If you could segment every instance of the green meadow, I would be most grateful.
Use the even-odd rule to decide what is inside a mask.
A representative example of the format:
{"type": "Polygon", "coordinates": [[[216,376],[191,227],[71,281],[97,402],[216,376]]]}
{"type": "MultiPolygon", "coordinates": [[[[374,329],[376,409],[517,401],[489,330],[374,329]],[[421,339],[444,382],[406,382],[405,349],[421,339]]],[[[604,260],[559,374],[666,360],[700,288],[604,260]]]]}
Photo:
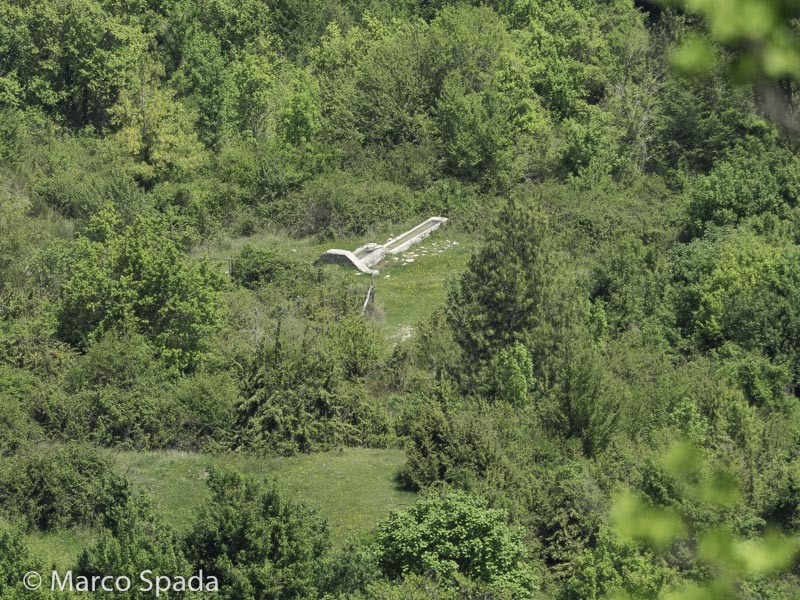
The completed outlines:
{"type": "MultiPolygon", "coordinates": [[[[272,480],[293,497],[318,510],[327,519],[334,548],[340,548],[349,540],[361,539],[369,535],[377,523],[389,516],[392,511],[411,506],[417,494],[403,490],[395,480],[404,463],[403,451],[347,448],[329,452],[282,457],[262,457],[234,454],[208,455],[176,451],[137,452],[133,451],[107,451],[121,473],[128,477],[138,491],[149,493],[169,524],[182,533],[190,528],[197,513],[209,493],[204,481],[211,468],[238,469],[247,476],[272,480]]],[[[73,566],[82,549],[94,538],[94,531],[77,529],[50,533],[35,532],[27,536],[30,549],[48,566],[54,564],[63,569],[73,566]]]]}

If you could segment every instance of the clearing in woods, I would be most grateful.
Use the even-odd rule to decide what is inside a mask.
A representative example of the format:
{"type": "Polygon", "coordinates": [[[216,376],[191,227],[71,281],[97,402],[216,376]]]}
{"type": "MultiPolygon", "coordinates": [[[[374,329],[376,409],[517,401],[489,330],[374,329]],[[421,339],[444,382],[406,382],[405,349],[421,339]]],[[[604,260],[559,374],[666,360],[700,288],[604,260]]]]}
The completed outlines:
{"type": "MultiPolygon", "coordinates": [[[[402,509],[414,503],[417,494],[400,489],[396,479],[406,460],[402,450],[347,448],[329,452],[297,455],[292,457],[259,457],[240,454],[207,455],[176,451],[107,451],[118,467],[120,473],[129,478],[137,490],[145,491],[152,495],[157,508],[162,511],[168,523],[182,533],[190,529],[198,509],[209,494],[205,481],[209,467],[237,468],[247,476],[272,479],[293,498],[317,509],[327,520],[334,548],[340,548],[350,539],[366,536],[394,510],[402,509]]],[[[54,564],[62,570],[74,566],[82,550],[96,538],[96,532],[91,530],[71,530],[51,533],[32,533],[27,537],[31,549],[48,567],[54,564]]]]}

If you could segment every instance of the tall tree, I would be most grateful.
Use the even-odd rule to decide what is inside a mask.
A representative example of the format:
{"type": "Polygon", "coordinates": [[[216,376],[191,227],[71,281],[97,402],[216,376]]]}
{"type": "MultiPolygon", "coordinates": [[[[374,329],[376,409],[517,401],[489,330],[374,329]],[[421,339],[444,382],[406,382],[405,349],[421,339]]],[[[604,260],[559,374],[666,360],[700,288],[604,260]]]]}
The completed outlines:
{"type": "Polygon", "coordinates": [[[473,366],[487,362],[503,348],[517,341],[522,341],[544,319],[547,299],[552,293],[555,282],[555,262],[546,219],[541,212],[514,200],[510,200],[488,232],[482,247],[472,258],[460,281],[451,291],[448,301],[447,317],[452,326],[456,340],[473,366]]]}

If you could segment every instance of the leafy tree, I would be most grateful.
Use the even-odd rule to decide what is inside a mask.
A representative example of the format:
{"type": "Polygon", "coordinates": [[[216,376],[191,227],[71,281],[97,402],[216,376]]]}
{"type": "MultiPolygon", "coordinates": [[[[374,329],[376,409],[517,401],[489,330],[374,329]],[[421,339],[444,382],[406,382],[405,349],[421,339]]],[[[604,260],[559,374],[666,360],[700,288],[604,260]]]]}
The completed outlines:
{"type": "Polygon", "coordinates": [[[753,144],[753,149],[737,146],[725,161],[719,162],[709,174],[693,181],[689,190],[688,215],[693,232],[701,232],[712,224],[720,226],[737,224],[751,217],[772,214],[778,216],[785,215],[789,206],[796,206],[800,189],[800,164],[797,157],[786,151],[764,148],[764,144],[753,144]]]}
{"type": "Polygon", "coordinates": [[[227,113],[229,109],[227,65],[221,50],[220,43],[215,34],[203,31],[194,33],[186,42],[183,47],[181,68],[174,77],[175,86],[190,97],[190,102],[197,107],[198,119],[198,129],[203,135],[203,141],[210,146],[214,146],[225,132],[225,127],[232,119],[227,113]]]}
{"type": "Polygon", "coordinates": [[[417,142],[427,138],[431,129],[430,102],[430,89],[423,74],[425,53],[418,40],[424,34],[423,25],[413,22],[399,22],[393,25],[371,21],[369,34],[377,38],[366,49],[356,71],[355,93],[354,101],[356,106],[355,125],[367,142],[396,144],[402,142],[417,142]]]}
{"type": "Polygon", "coordinates": [[[135,174],[146,186],[151,187],[157,183],[167,181],[184,182],[195,177],[207,166],[209,158],[201,144],[193,127],[191,114],[183,104],[175,98],[175,92],[171,89],[160,85],[159,78],[163,76],[162,66],[144,59],[129,84],[122,90],[116,104],[109,110],[119,131],[115,134],[119,144],[139,161],[135,174]]]}
{"type": "Polygon", "coordinates": [[[492,99],[474,92],[465,92],[463,82],[451,76],[445,82],[438,104],[438,108],[445,154],[449,171],[454,175],[467,178],[471,176],[494,170],[502,134],[500,127],[502,121],[493,115],[492,99]]]}
{"type": "Polygon", "coordinates": [[[435,574],[440,577],[449,578],[459,573],[483,582],[496,585],[500,590],[506,589],[519,597],[527,597],[535,588],[535,581],[524,565],[525,549],[514,530],[507,525],[503,511],[490,508],[481,499],[459,492],[450,492],[439,496],[430,496],[419,501],[409,510],[393,514],[386,522],[379,526],[378,543],[380,550],[380,563],[387,576],[395,578],[410,574],[435,574]]]}
{"type": "Polygon", "coordinates": [[[77,128],[92,126],[99,130],[110,125],[110,111],[146,49],[149,39],[137,22],[113,14],[105,4],[91,0],[70,0],[57,5],[32,2],[4,2],[0,10],[2,32],[0,36],[0,70],[3,74],[0,85],[9,104],[38,105],[53,112],[77,128]]]}
{"type": "Polygon", "coordinates": [[[81,349],[110,329],[129,327],[141,333],[157,348],[160,355],[171,364],[182,370],[194,368],[207,348],[208,336],[218,325],[220,317],[219,290],[221,282],[208,263],[188,263],[175,242],[162,232],[163,220],[140,215],[131,226],[117,231],[119,225],[115,213],[106,211],[92,220],[93,239],[82,237],[75,243],[73,264],[69,268],[58,309],[58,336],[81,349]]]}
{"type": "Polygon", "coordinates": [[[654,161],[659,170],[668,172],[681,167],[692,173],[706,173],[745,136],[763,136],[769,129],[769,123],[755,114],[753,92],[751,88],[730,82],[716,70],[700,78],[688,78],[672,75],[665,81],[661,105],[661,115],[655,125],[654,161]]]}
{"type": "Polygon", "coordinates": [[[771,243],[750,231],[741,230],[697,241],[683,249],[676,266],[688,281],[679,289],[678,308],[682,323],[700,346],[706,348],[719,347],[727,341],[736,343],[746,349],[756,349],[768,357],[780,361],[787,360],[794,366],[798,353],[794,343],[793,326],[796,310],[797,273],[794,267],[796,246],[778,241],[771,243]]]}

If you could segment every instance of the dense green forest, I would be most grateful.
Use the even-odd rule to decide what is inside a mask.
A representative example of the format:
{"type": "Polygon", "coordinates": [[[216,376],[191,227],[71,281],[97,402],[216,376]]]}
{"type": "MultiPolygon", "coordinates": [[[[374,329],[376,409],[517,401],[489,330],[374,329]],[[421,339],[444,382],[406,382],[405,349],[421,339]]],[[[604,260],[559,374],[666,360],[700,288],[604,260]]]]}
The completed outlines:
{"type": "Polygon", "coordinates": [[[147,598],[139,573],[163,576],[159,598],[384,600],[403,599],[787,599],[800,597],[800,132],[796,81],[800,80],[797,3],[789,0],[638,2],[631,0],[50,0],[0,0],[0,598],[147,598]],[[314,263],[322,250],[382,242],[435,214],[450,221],[406,256],[381,263],[374,278],[343,266],[314,263]],[[130,577],[131,589],[51,590],[51,571],[79,578],[130,577]],[[200,573],[218,584],[199,591],[178,581],[200,573]],[[30,570],[43,575],[42,589],[31,591],[30,570]]]}

